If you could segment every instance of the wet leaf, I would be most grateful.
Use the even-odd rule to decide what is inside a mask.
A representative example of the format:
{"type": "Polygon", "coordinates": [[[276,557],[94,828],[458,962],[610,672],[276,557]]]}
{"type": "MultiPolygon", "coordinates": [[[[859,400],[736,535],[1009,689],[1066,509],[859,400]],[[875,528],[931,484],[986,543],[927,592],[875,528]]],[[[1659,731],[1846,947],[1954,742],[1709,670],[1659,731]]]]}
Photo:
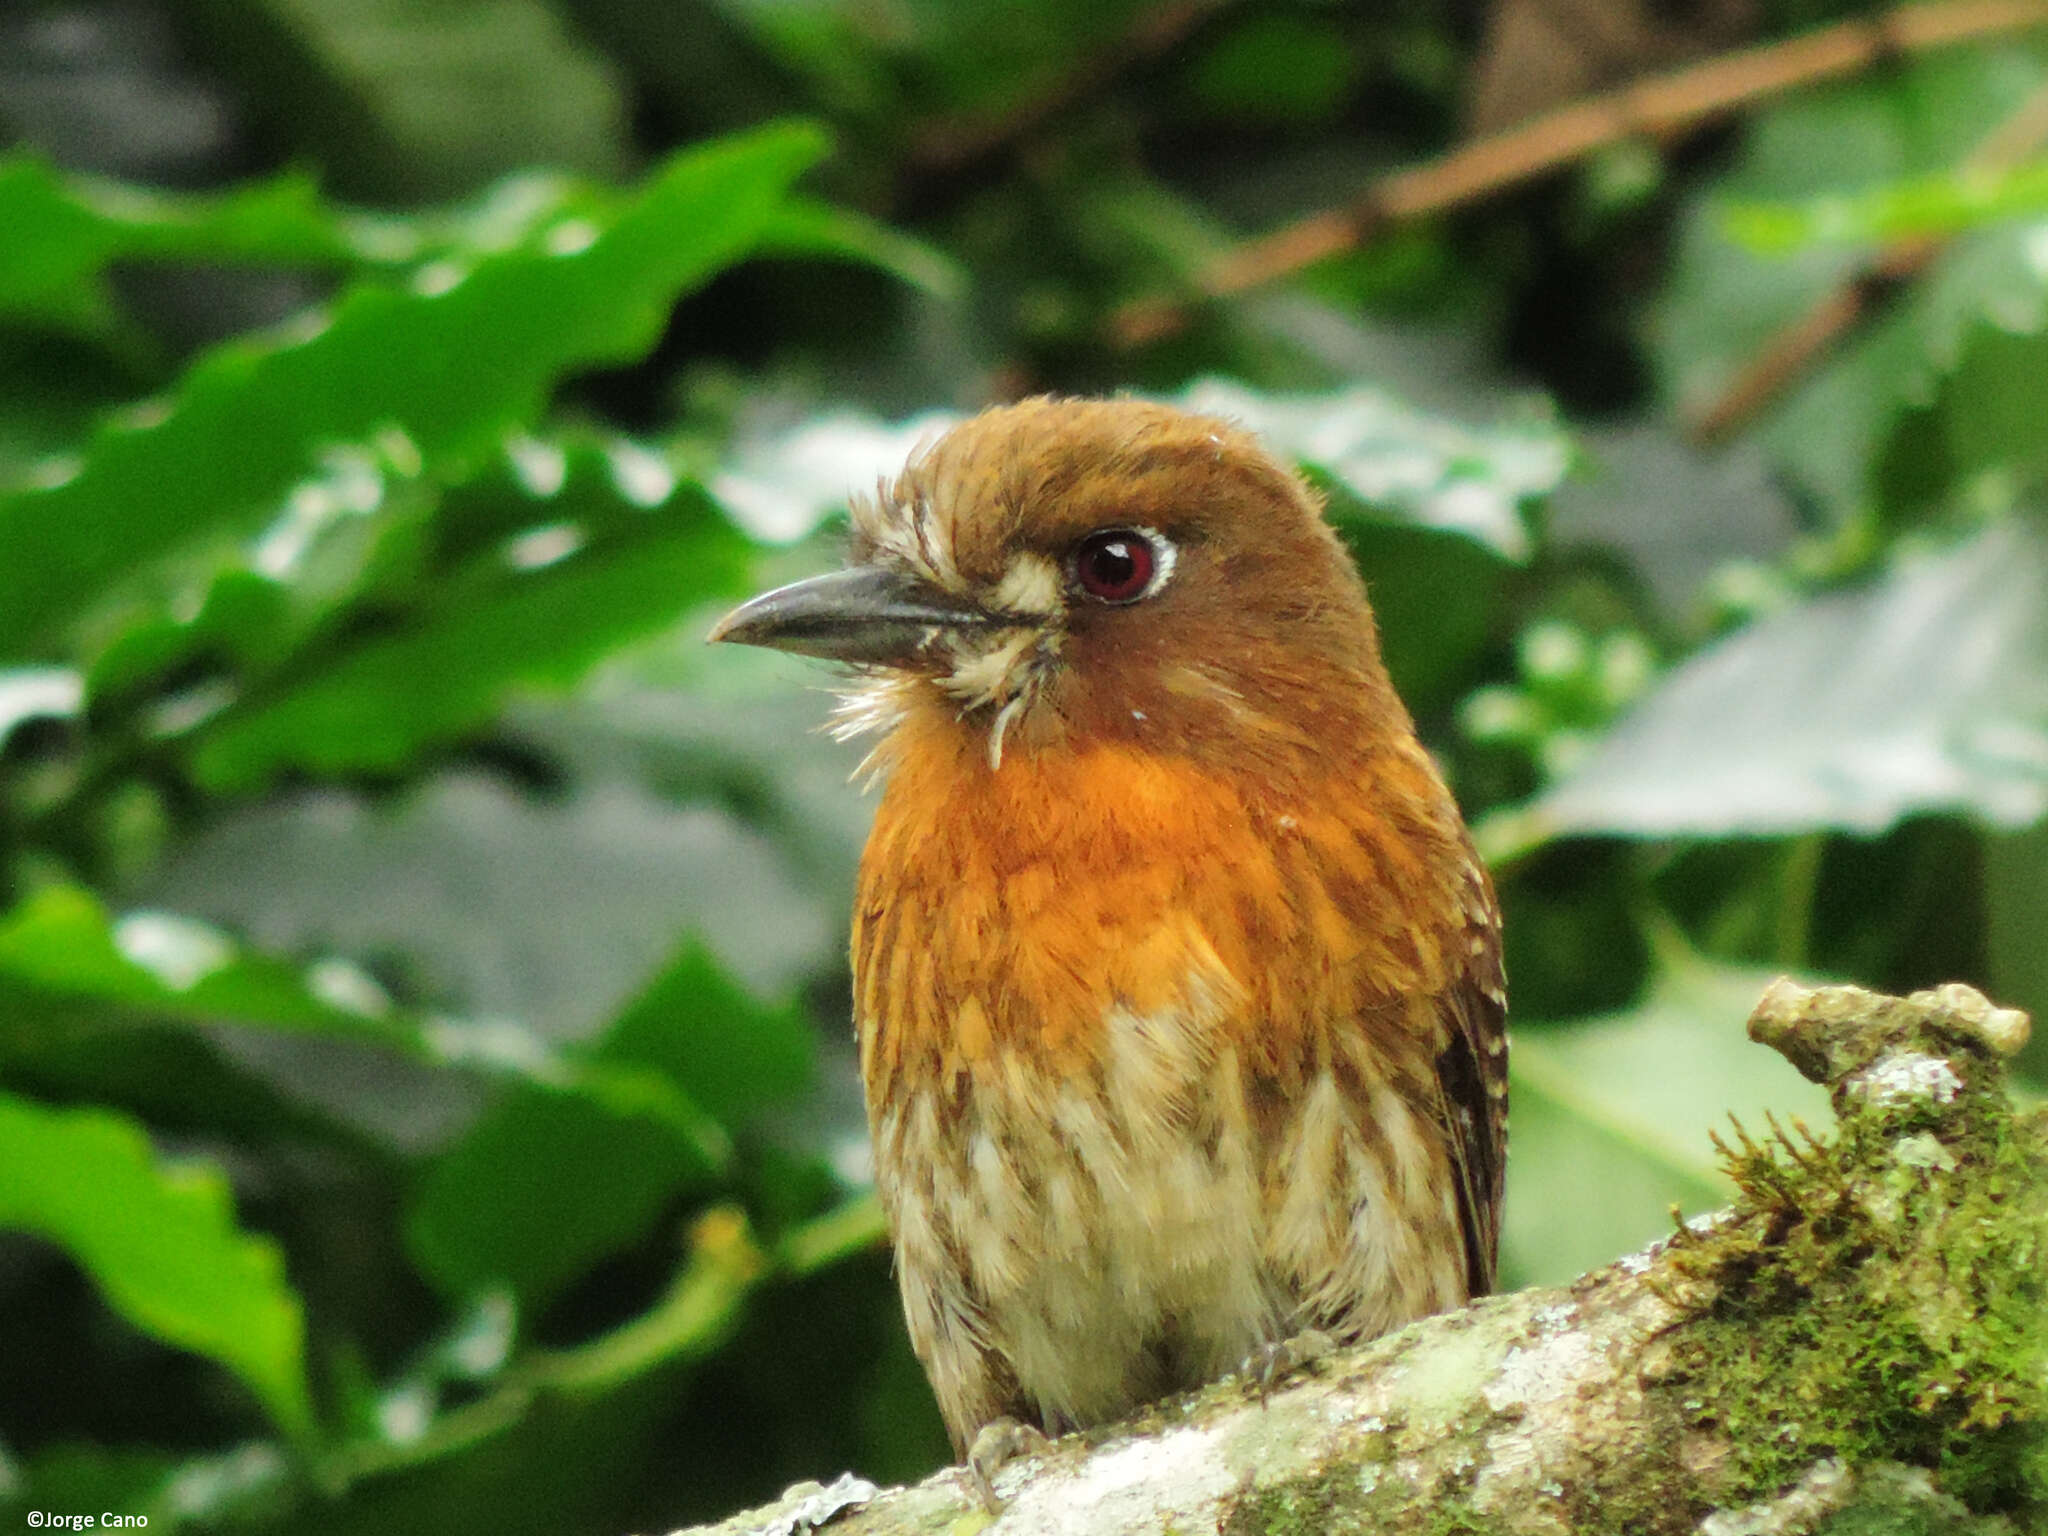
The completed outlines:
{"type": "Polygon", "coordinates": [[[36,719],[69,719],[75,717],[83,703],[84,691],[82,679],[70,668],[49,666],[0,669],[0,748],[18,726],[36,719]]]}
{"type": "Polygon", "coordinates": [[[1256,433],[1274,450],[1323,475],[1369,509],[1469,536],[1508,560],[1525,560],[1532,549],[1522,515],[1524,506],[1558,488],[1571,463],[1568,443],[1553,421],[1539,415],[1477,428],[1409,407],[1376,389],[1359,388],[1321,396],[1260,394],[1223,380],[1207,379],[1192,385],[1179,401],[1189,409],[1227,417],[1256,433]]]}
{"type": "Polygon", "coordinates": [[[1535,834],[1612,833],[1636,836],[1773,835],[1828,828],[1875,833],[1918,811],[1957,810],[2003,827],[2023,827],[2048,812],[2048,538],[2038,518],[2013,515],[1953,547],[1903,553],[1883,575],[1861,587],[1814,597],[1710,645],[1673,671],[1595,747],[1582,765],[1534,802],[1526,816],[1535,834]]]}

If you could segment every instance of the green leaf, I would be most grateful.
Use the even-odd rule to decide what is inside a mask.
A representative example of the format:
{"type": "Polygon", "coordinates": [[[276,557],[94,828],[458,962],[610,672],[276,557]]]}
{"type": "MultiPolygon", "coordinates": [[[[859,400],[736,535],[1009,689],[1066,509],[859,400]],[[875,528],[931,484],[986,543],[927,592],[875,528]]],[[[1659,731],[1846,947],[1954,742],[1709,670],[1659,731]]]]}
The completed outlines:
{"type": "Polygon", "coordinates": [[[1242,126],[1307,125],[1329,118],[1342,106],[1358,70],[1345,34],[1331,21],[1315,22],[1296,15],[1265,15],[1246,19],[1215,41],[1194,63],[1188,74],[1187,87],[1207,111],[1242,126]]]}
{"type": "Polygon", "coordinates": [[[1826,1093],[1803,1079],[1772,1051],[1748,1041],[1744,1023],[1773,974],[1721,966],[1688,955],[1670,958],[1640,1003],[1620,1014],[1556,1025],[1519,1025],[1511,1051],[1512,1111],[1503,1260],[1511,1284],[1557,1283],[1610,1261],[1669,1231],[1671,1204],[1695,1214],[1728,1202],[1734,1191],[1719,1169],[1708,1132],[1726,1129],[1731,1114],[1761,1134],[1766,1110],[1820,1126],[1828,1113],[1826,1093]]]}
{"type": "Polygon", "coordinates": [[[888,272],[935,297],[949,300],[959,298],[966,288],[966,271],[947,253],[854,211],[800,196],[791,196],[770,216],[763,231],[759,248],[763,254],[836,257],[862,262],[888,272]]]}
{"type": "Polygon", "coordinates": [[[281,1255],[273,1243],[237,1228],[228,1184],[210,1164],[158,1162],[142,1129],[124,1117],[97,1110],[57,1110],[0,1094],[0,1226],[30,1232],[60,1245],[90,1274],[114,1310],[150,1336],[218,1361],[248,1385],[283,1432],[303,1439],[313,1428],[303,1360],[303,1317],[298,1297],[285,1280],[281,1255]]]}
{"type": "Polygon", "coordinates": [[[719,868],[720,899],[703,903],[684,923],[751,982],[780,981],[777,971],[754,964],[765,951],[790,955],[792,939],[807,945],[810,973],[841,964],[846,910],[874,810],[873,799],[849,792],[849,778],[859,761],[859,746],[830,739],[829,709],[800,660],[768,652],[701,658],[676,655],[690,646],[620,658],[572,701],[516,709],[511,719],[522,738],[542,745],[584,784],[623,777],[679,804],[715,804],[768,840],[801,888],[781,891],[764,910],[774,917],[770,924],[747,915],[749,890],[760,878],[709,851],[702,857],[719,868]]]}
{"type": "Polygon", "coordinates": [[[1733,561],[1768,561],[1779,557],[1799,529],[1795,507],[1774,464],[1753,441],[1710,452],[1685,441],[1676,423],[1645,420],[1582,428],[1575,434],[1585,465],[1545,504],[1545,547],[1559,552],[1600,550],[1594,558],[1623,557],[1653,593],[1661,613],[1683,616],[1698,600],[1704,585],[1733,561]],[[1685,516],[1648,515],[1646,508],[1685,507],[1685,516]]]}
{"type": "Polygon", "coordinates": [[[865,6],[838,0],[808,0],[794,5],[775,0],[711,0],[710,8],[743,33],[782,70],[803,83],[806,96],[838,116],[878,117],[898,104],[902,89],[892,77],[889,43],[902,41],[900,25],[865,6]]]}
{"type": "Polygon", "coordinates": [[[1914,489],[1932,486],[1939,496],[1981,463],[2039,456],[2039,433],[2033,432],[2027,372],[2040,373],[2035,338],[2048,310],[2048,267],[2036,231],[2014,227],[1984,231],[1959,242],[1899,304],[1843,346],[1835,358],[1787,397],[1759,429],[1769,451],[1802,488],[1842,514],[1862,508],[1878,494],[1895,503],[1911,503],[1914,489]],[[1938,450],[1909,434],[1931,407],[1938,450]],[[2000,341],[2018,342],[2020,367],[2013,370],[1992,353],[2000,341]],[[1903,467],[1912,485],[1904,495],[1884,481],[1903,467]],[[1980,420],[1975,413],[1981,403],[1992,412],[1980,420]]]}
{"type": "Polygon", "coordinates": [[[754,43],[836,118],[855,117],[900,131],[904,123],[956,113],[973,125],[1002,122],[1011,110],[1055,92],[1081,60],[1092,60],[1117,50],[1121,34],[1141,15],[1141,0],[990,0],[968,7],[942,0],[910,0],[883,10],[863,0],[712,0],[711,8],[747,33],[754,43]]]}
{"type": "Polygon", "coordinates": [[[1951,50],[1901,64],[1897,69],[1800,95],[1762,114],[1749,126],[1738,165],[1699,199],[1685,220],[1672,273],[1649,335],[1666,399],[1684,416],[1718,398],[1769,339],[1863,265],[1868,248],[1808,245],[1783,255],[1762,256],[1730,234],[1729,206],[1845,195],[1954,166],[2041,83],[2045,72],[2039,56],[2022,46],[1951,50]]]}
{"type": "Polygon", "coordinates": [[[415,0],[197,0],[195,8],[218,51],[235,65],[241,84],[354,195],[390,200],[454,195],[521,164],[547,164],[601,176],[617,174],[624,159],[628,108],[615,67],[585,46],[546,0],[480,0],[458,5],[421,5],[415,0]]]}
{"type": "MultiPolygon", "coordinates": [[[[523,1091],[505,1098],[435,1164],[407,1220],[408,1237],[423,1269],[458,1296],[498,1283],[510,1284],[529,1313],[598,1260],[636,1241],[673,1198],[706,1179],[714,1167],[681,1144],[651,1137],[645,1124],[608,1112],[598,1104],[523,1091]]],[[[615,1020],[592,1052],[598,1064],[655,1073],[732,1127],[759,1108],[800,1088],[808,1081],[813,1043],[811,1027],[798,1008],[766,1008],[732,983],[704,950],[689,943],[615,1020]]]]}
{"type": "MultiPolygon", "coordinates": [[[[263,692],[283,668],[302,680],[342,659],[360,632],[349,618],[369,609],[379,635],[426,626],[440,610],[491,601],[568,554],[617,553],[665,533],[682,509],[653,513],[672,491],[674,476],[654,450],[621,437],[576,431],[509,437],[476,473],[433,494],[401,466],[374,454],[330,453],[324,474],[295,486],[283,513],[244,555],[216,566],[195,603],[189,586],[169,600],[139,600],[115,616],[88,661],[87,686],[99,714],[127,698],[204,678],[212,717],[236,699],[274,703],[276,691],[263,692]]],[[[177,725],[174,690],[149,720],[155,735],[183,735],[199,718],[177,725]]],[[[703,579],[711,583],[724,560],[707,555],[703,579]]],[[[706,518],[707,547],[725,531],[706,518]]],[[[0,719],[4,719],[4,681],[0,681],[0,719]]]]}
{"type": "Polygon", "coordinates": [[[1512,566],[1490,546],[1454,532],[1340,513],[1338,521],[1369,590],[1386,664],[1403,701],[1419,717],[1450,703],[1468,680],[1469,668],[1491,638],[1502,609],[1501,598],[1512,566]]]}
{"type": "MultiPolygon", "coordinates": [[[[0,320],[105,339],[116,313],[107,273],[114,263],[254,264],[397,276],[437,258],[472,262],[530,241],[565,217],[612,217],[627,197],[615,188],[546,171],[510,175],[460,204],[408,213],[351,209],[325,198],[313,178],[296,171],[218,192],[175,191],[57,170],[32,154],[0,157],[0,320]]],[[[830,205],[805,205],[798,228],[815,228],[821,248],[843,233],[844,249],[856,255],[866,225],[840,222],[830,205]]],[[[876,249],[902,255],[891,243],[914,244],[877,229],[876,249]]]]}
{"type": "Polygon", "coordinates": [[[2006,229],[1978,236],[1930,285],[1929,299],[1943,295],[1950,299],[1925,361],[1892,386],[1902,405],[1879,448],[1873,479],[1885,507],[1902,521],[1920,511],[1954,505],[2003,506],[2020,497],[2048,490],[2048,435],[2041,431],[2040,399],[2048,386],[2048,229],[2006,229]]]}
{"type": "Polygon", "coordinates": [[[87,1002],[36,994],[32,1006],[0,983],[0,1080],[36,1097],[64,1103],[89,1102],[135,1115],[160,1134],[228,1138],[250,1155],[274,1149],[319,1146],[351,1155],[389,1172],[392,1145],[304,1103],[299,1096],[237,1063],[233,1052],[209,1031],[158,1027],[129,1028],[110,1022],[107,1010],[87,1002]]]}
{"type": "Polygon", "coordinates": [[[1959,810],[2004,827],[2026,826],[2048,812],[2048,543],[2048,531],[2037,518],[2015,514],[1950,549],[1905,552],[1881,577],[1859,588],[1817,596],[1711,645],[1668,674],[1593,750],[1585,762],[1519,814],[1531,834],[1614,833],[1633,836],[1771,835],[1830,828],[1875,833],[1918,811],[1959,810]]]}
{"type": "Polygon", "coordinates": [[[356,254],[334,217],[321,207],[313,184],[303,176],[287,176],[217,195],[159,193],[92,178],[63,176],[36,157],[0,158],[0,319],[102,336],[113,326],[115,305],[106,281],[106,269],[116,259],[196,259],[342,265],[356,254]]]}
{"type": "Polygon", "coordinates": [[[618,1016],[597,1053],[600,1060],[635,1064],[663,1072],[724,1123],[735,1126],[764,1106],[800,1091],[810,1081],[815,1034],[801,1010],[791,1006],[767,1008],[731,980],[713,956],[698,943],[689,942],[618,1016]]]}
{"type": "Polygon", "coordinates": [[[26,329],[0,321],[0,495],[41,481],[53,473],[66,473],[72,461],[66,457],[98,421],[109,401],[131,396],[138,387],[134,351],[122,356],[95,343],[53,335],[50,322],[26,329]]]}
{"type": "Polygon", "coordinates": [[[383,440],[429,466],[476,457],[537,415],[557,379],[570,370],[629,360],[651,346],[677,297],[752,249],[792,179],[819,156],[823,142],[813,129],[784,125],[732,138],[676,157],[613,215],[559,219],[533,237],[474,263],[429,263],[408,290],[359,286],[317,320],[268,338],[230,343],[201,358],[170,398],[102,428],[63,483],[0,497],[0,542],[11,554],[0,574],[0,652],[22,648],[115,575],[206,530],[262,517],[333,445],[383,440]]]}
{"type": "Polygon", "coordinates": [[[274,950],[400,956],[428,995],[457,998],[484,1015],[520,1020],[551,1039],[594,1035],[672,952],[678,933],[699,933],[747,984],[775,993],[842,966],[852,872],[873,806],[846,786],[858,753],[815,732],[826,708],[816,691],[795,685],[765,705],[734,693],[721,703],[643,687],[616,699],[593,683],[605,710],[522,700],[508,722],[517,739],[568,765],[573,788],[546,796],[463,764],[429,775],[398,795],[321,788],[231,807],[175,847],[147,886],[151,902],[229,923],[274,950]],[[740,758],[711,769],[725,780],[802,771],[781,781],[792,802],[781,847],[704,802],[718,795],[697,777],[706,751],[740,758]],[[559,871],[576,882],[573,901],[535,871],[559,871]]]}
{"type": "MultiPolygon", "coordinates": [[[[644,537],[660,531],[664,516],[696,516],[701,498],[692,485],[682,503],[671,505],[677,478],[660,449],[628,438],[581,429],[509,436],[477,473],[444,489],[433,514],[433,556],[436,569],[456,571],[474,557],[497,551],[517,568],[544,569],[551,544],[559,547],[572,535],[578,551],[614,539],[644,537]]],[[[704,518],[707,538],[719,520],[704,518]]]]}
{"type": "Polygon", "coordinates": [[[192,772],[201,785],[219,792],[247,792],[289,766],[327,774],[401,770],[425,746],[447,740],[489,718],[514,686],[565,688],[618,644],[657,629],[696,601],[739,590],[747,568],[748,546],[701,494],[686,494],[670,507],[647,513],[642,527],[587,549],[574,549],[576,530],[560,530],[568,555],[451,596],[414,627],[349,649],[303,678],[226,712],[200,730],[190,753],[192,772]]]}
{"type": "Polygon", "coordinates": [[[1935,235],[1954,235],[2012,218],[2048,212],[2048,162],[1995,169],[1954,168],[1853,193],[1837,193],[1800,201],[1732,201],[1724,210],[1725,227],[1732,237],[1762,255],[1780,255],[1809,246],[1835,244],[1862,245],[1935,235]]]}
{"type": "Polygon", "coordinates": [[[258,571],[231,566],[216,573],[196,607],[185,612],[151,604],[113,632],[91,657],[86,680],[88,692],[97,705],[163,679],[185,664],[231,663],[244,672],[261,672],[281,659],[309,626],[288,585],[258,571]]]}
{"type": "Polygon", "coordinates": [[[645,1120],[609,1114],[588,1101],[531,1091],[515,1093],[489,1110],[433,1164],[408,1215],[408,1245],[421,1270],[453,1297],[465,1297],[487,1286],[508,1284],[519,1299],[522,1315],[531,1315],[597,1260],[621,1249],[643,1233],[672,1198],[708,1182],[715,1165],[645,1120]]]}
{"type": "Polygon", "coordinates": [[[137,911],[115,921],[92,893],[73,887],[54,885],[28,897],[0,918],[0,978],[46,997],[80,1000],[188,1019],[231,1021],[337,1034],[408,1049],[416,1045],[417,1032],[382,1014],[383,1000],[364,977],[365,1005],[352,1007],[325,1000],[313,989],[321,986],[335,999],[354,1000],[340,970],[303,972],[285,962],[246,951],[213,926],[166,912],[137,911]]]}
{"type": "Polygon", "coordinates": [[[27,898],[0,919],[0,1023],[18,1037],[47,1029],[73,1034],[95,1020],[169,1019],[231,1023],[287,1033],[333,1035],[424,1061],[511,1079],[544,1097],[588,1100],[608,1116],[644,1126],[708,1166],[721,1166],[729,1149],[723,1131],[661,1072],[628,1059],[597,1061],[559,1052],[510,1021],[433,1018],[397,1009],[366,974],[343,960],[325,959],[302,968],[243,947],[219,929],[183,915],[143,910],[112,920],[95,895],[73,887],[53,885],[27,898]],[[87,1004],[86,1025],[58,1010],[87,1004]]]}

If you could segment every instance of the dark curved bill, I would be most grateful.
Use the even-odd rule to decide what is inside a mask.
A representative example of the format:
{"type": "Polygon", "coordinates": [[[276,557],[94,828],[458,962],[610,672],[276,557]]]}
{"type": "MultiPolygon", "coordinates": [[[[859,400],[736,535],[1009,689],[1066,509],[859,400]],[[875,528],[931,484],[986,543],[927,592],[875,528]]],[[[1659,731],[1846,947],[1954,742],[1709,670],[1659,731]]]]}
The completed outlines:
{"type": "Polygon", "coordinates": [[[942,630],[990,624],[994,617],[966,599],[949,595],[903,572],[863,564],[790,584],[756,597],[724,617],[707,637],[709,641],[749,644],[838,661],[883,664],[910,660],[942,630]]]}

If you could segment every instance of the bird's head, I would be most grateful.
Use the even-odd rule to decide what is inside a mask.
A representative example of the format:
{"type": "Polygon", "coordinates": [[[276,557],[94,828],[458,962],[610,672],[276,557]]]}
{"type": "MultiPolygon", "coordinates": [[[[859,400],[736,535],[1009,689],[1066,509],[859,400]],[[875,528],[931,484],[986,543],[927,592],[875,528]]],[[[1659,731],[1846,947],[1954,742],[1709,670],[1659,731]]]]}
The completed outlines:
{"type": "Polygon", "coordinates": [[[852,509],[853,541],[848,568],[768,592],[727,615],[710,637],[849,662],[859,673],[843,713],[849,734],[917,720],[979,735],[994,766],[1006,752],[1110,739],[1177,753],[1282,759],[1364,726],[1408,728],[1384,673],[1362,584],[1309,489],[1242,429],[1147,401],[1038,399],[988,411],[952,429],[852,509]]]}

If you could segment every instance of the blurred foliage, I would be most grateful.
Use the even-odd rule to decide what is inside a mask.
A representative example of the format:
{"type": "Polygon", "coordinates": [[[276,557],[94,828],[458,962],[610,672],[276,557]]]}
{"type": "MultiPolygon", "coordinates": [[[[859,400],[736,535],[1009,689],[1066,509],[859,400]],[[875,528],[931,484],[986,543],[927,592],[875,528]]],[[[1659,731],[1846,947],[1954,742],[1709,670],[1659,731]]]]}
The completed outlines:
{"type": "MultiPolygon", "coordinates": [[[[1457,143],[1480,73],[1540,106],[1542,72],[1496,6],[902,0],[476,0],[23,0],[0,23],[0,685],[0,1509],[147,1513],[153,1530],[604,1532],[675,1525],[843,1468],[907,1478],[945,1456],[879,1247],[847,1027],[844,914],[869,805],[844,781],[855,754],[820,739],[820,677],[797,662],[698,644],[719,604],[832,561],[836,510],[946,417],[1024,390],[1140,389],[1247,420],[1316,480],[1372,584],[1392,667],[1500,875],[1518,1036],[1505,1278],[1554,1281],[1615,1256],[1726,1195],[1706,1135],[1727,1112],[1826,1113],[1740,1026],[1766,976],[1789,968],[1900,988],[1959,978],[2048,1013],[2048,160],[1965,163],[2048,87],[2048,45],[2028,35],[1900,59],[1665,145],[1618,143],[1542,183],[1400,227],[1132,351],[1110,322],[1128,300],[1182,294],[1232,242],[1350,198],[1371,175],[1457,143]],[[1685,434],[1791,323],[1847,292],[1864,317],[1713,449],[1685,434]],[[1930,241],[1926,266],[1879,282],[1897,240],[1930,241]]],[[[1728,30],[1667,6],[1635,55],[1570,60],[1570,83],[1672,64],[1728,30]]],[[[1856,7],[1756,3],[1735,29],[1767,42],[1856,7]]]]}

